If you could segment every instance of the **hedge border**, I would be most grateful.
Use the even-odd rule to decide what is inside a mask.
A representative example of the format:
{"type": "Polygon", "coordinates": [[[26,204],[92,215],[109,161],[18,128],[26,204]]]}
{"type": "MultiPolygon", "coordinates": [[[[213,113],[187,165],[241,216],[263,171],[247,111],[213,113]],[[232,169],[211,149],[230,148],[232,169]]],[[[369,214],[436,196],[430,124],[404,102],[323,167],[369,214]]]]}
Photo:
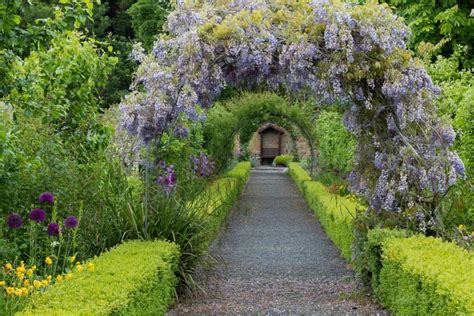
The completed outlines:
{"type": "Polygon", "coordinates": [[[128,241],[91,260],[95,267],[93,271],[76,272],[71,279],[55,285],[43,293],[39,293],[33,296],[25,309],[16,315],[107,315],[111,314],[126,315],[155,315],[164,314],[175,297],[176,278],[175,274],[180,253],[177,245],[163,241],[128,241]]]}
{"type": "MultiPolygon", "coordinates": [[[[369,231],[361,255],[362,263],[358,268],[364,273],[370,276],[371,285],[379,302],[396,314],[405,315],[474,315],[474,255],[466,250],[451,242],[446,242],[438,238],[415,235],[403,230],[392,230],[376,228],[369,231]]],[[[350,250],[352,246],[352,224],[351,217],[341,216],[341,212],[336,211],[339,205],[343,205],[348,202],[341,197],[336,198],[325,189],[324,185],[318,182],[308,180],[309,176],[302,167],[292,162],[289,167],[289,172],[311,208],[318,216],[328,235],[342,252],[344,258],[351,262],[350,250]]]]}

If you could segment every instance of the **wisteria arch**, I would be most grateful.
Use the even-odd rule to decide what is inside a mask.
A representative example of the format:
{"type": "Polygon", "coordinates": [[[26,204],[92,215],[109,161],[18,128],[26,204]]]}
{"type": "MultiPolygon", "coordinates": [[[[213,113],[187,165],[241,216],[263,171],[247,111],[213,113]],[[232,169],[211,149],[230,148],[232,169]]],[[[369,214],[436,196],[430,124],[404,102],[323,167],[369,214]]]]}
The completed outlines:
{"type": "Polygon", "coordinates": [[[420,63],[405,46],[407,27],[386,6],[370,1],[363,5],[325,0],[300,1],[286,0],[213,0],[187,2],[179,0],[175,11],[170,14],[166,26],[167,34],[157,40],[151,52],[145,55],[138,46],[133,53],[141,65],[136,75],[135,91],[126,98],[121,106],[123,127],[139,137],[145,145],[150,145],[157,136],[175,125],[177,119],[183,112],[191,119],[198,119],[196,107],[208,108],[227,86],[249,89],[263,88],[297,96],[302,95],[313,97],[320,104],[329,104],[337,101],[345,105],[344,124],[357,138],[357,148],[353,171],[350,176],[351,188],[355,193],[365,196],[371,209],[377,211],[399,212],[408,208],[419,207],[432,213],[441,195],[460,177],[464,177],[464,166],[458,155],[449,149],[455,138],[454,130],[436,115],[434,100],[439,91],[420,63]]]}

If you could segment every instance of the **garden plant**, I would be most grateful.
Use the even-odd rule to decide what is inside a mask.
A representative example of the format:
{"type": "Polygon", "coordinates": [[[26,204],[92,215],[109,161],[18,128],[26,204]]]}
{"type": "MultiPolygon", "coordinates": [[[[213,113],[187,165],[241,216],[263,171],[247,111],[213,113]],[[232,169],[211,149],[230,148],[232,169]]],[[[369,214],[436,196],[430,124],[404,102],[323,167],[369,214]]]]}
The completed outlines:
{"type": "Polygon", "coordinates": [[[258,164],[249,147],[253,136],[263,124],[272,123],[284,129],[294,143],[302,140],[310,150],[303,154],[296,149],[275,158],[273,164],[284,167],[331,240],[384,307],[399,315],[474,313],[473,264],[474,234],[474,98],[473,55],[474,17],[468,1],[433,1],[241,0],[176,1],[124,0],[1,0],[0,9],[0,314],[163,314],[181,294],[200,290],[194,276],[251,174],[250,169],[258,164]],[[98,290],[96,301],[83,293],[98,290]]]}

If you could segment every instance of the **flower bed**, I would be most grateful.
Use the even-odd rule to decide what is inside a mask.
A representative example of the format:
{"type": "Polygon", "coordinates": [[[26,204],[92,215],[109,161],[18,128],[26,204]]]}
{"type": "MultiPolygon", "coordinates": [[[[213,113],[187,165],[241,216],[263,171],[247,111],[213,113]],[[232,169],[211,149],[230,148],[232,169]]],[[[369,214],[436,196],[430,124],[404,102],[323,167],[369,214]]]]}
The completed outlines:
{"type": "Polygon", "coordinates": [[[159,315],[164,313],[173,301],[176,282],[175,273],[180,252],[175,244],[162,241],[129,241],[90,261],[95,265],[94,271],[84,271],[77,273],[70,279],[54,286],[44,293],[33,296],[25,309],[20,315],[107,315],[113,313],[130,315],[137,314],[150,314],[159,315]]]}

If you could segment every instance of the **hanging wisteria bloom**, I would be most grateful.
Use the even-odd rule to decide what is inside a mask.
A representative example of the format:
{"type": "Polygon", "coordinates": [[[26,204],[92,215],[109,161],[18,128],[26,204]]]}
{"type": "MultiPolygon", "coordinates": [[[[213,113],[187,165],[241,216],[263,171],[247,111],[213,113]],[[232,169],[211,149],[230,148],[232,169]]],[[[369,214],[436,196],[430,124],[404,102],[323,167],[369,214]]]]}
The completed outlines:
{"type": "Polygon", "coordinates": [[[78,219],[74,216],[70,215],[72,216],[68,216],[64,221],[64,227],[66,227],[68,229],[75,229],[78,225],[78,219]]]}
{"type": "Polygon", "coordinates": [[[44,210],[42,209],[36,208],[31,211],[29,216],[30,220],[34,221],[38,223],[44,222],[46,218],[46,214],[44,210]]]}
{"type": "Polygon", "coordinates": [[[54,195],[50,192],[43,192],[39,197],[39,202],[42,203],[46,203],[53,204],[54,202],[54,195]]]}
{"type": "Polygon", "coordinates": [[[205,154],[201,152],[198,157],[193,155],[190,158],[193,171],[194,175],[198,176],[199,177],[208,177],[212,174],[215,165],[213,161],[211,161],[209,157],[205,154]]]}
{"type": "Polygon", "coordinates": [[[49,223],[47,227],[47,231],[49,236],[59,236],[60,230],[59,224],[55,223],[49,223]]]}
{"type": "MultiPolygon", "coordinates": [[[[408,28],[402,19],[393,14],[388,4],[359,3],[325,0],[279,2],[262,0],[241,0],[218,3],[205,1],[179,1],[166,24],[167,34],[160,37],[148,55],[137,49],[136,56],[141,64],[137,72],[133,91],[121,104],[121,125],[147,145],[155,138],[175,126],[180,116],[185,115],[191,120],[197,120],[196,107],[209,108],[226,86],[247,89],[262,88],[313,97],[321,105],[338,102],[344,110],[344,125],[357,139],[353,171],[350,177],[351,190],[364,197],[374,212],[401,212],[409,205],[434,205],[432,201],[443,194],[459,179],[465,176],[463,163],[451,149],[455,136],[452,128],[438,117],[434,101],[440,91],[421,64],[406,47],[408,28]]],[[[165,171],[158,182],[171,191],[176,180],[173,172],[165,171]]]]}
{"type": "Polygon", "coordinates": [[[7,220],[7,224],[9,228],[13,229],[17,229],[22,227],[23,223],[22,217],[17,213],[12,213],[8,216],[7,220]]]}
{"type": "Polygon", "coordinates": [[[167,166],[166,167],[166,162],[162,161],[159,163],[160,171],[161,175],[157,177],[157,182],[167,194],[169,194],[175,189],[177,181],[177,177],[173,165],[167,166]]]}

